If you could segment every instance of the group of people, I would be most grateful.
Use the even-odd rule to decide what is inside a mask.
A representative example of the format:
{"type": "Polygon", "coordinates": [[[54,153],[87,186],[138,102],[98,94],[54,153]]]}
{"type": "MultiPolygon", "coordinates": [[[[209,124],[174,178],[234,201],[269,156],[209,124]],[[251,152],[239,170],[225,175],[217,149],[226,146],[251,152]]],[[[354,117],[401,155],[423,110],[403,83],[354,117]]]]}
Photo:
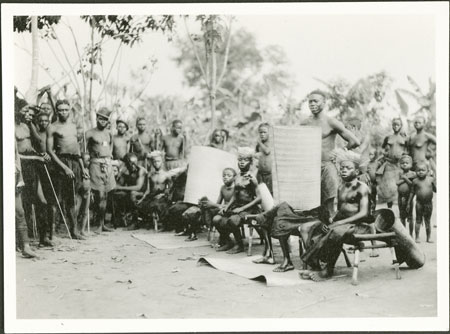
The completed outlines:
{"type": "MultiPolygon", "coordinates": [[[[15,98],[16,181],[16,220],[18,247],[27,258],[36,256],[29,244],[30,236],[38,234],[40,246],[53,246],[55,223],[58,216],[64,222],[72,239],[85,239],[87,226],[96,226],[96,233],[111,230],[105,223],[107,210],[112,212],[111,225],[135,229],[147,225],[166,230],[175,230],[176,234],[187,236],[186,241],[196,240],[198,231],[214,228],[220,233],[216,250],[234,254],[244,251],[242,228],[248,216],[256,215],[256,228],[265,244],[263,255],[256,263],[274,263],[271,238],[279,238],[284,260],[274,271],[281,272],[294,269],[289,254],[288,237],[293,234],[301,236],[305,240],[306,250],[302,258],[313,270],[302,273],[303,278],[318,280],[331,276],[343,243],[348,241],[354,233],[370,232],[373,212],[378,198],[388,202],[389,208],[397,197],[402,224],[408,223],[410,232],[419,243],[420,226],[425,222],[427,242],[432,242],[430,222],[436,173],[429,147],[436,144],[435,137],[424,131],[424,117],[417,117],[414,122],[416,133],[409,138],[401,131],[402,121],[398,117],[392,121],[393,134],[386,137],[381,148],[372,147],[366,136],[360,132],[360,121],[348,121],[346,125],[324,113],[326,94],[316,89],[308,95],[308,103],[311,114],[301,125],[316,126],[322,129],[321,172],[321,206],[315,209],[299,212],[284,202],[262,213],[260,188],[263,183],[272,194],[272,144],[269,137],[270,126],[267,122],[259,125],[256,147],[238,147],[238,164],[223,169],[222,186],[217,200],[202,197],[196,205],[183,201],[188,166],[186,162],[189,146],[180,120],[173,120],[169,134],[165,135],[157,128],[152,135],[148,130],[146,119],[141,117],[136,120],[137,133],[129,137],[129,124],[120,118],[116,122],[117,133],[113,135],[110,130],[110,110],[104,108],[97,110],[96,127],[85,132],[81,137],[70,117],[71,107],[67,100],[57,100],[53,108],[48,104],[32,107],[24,100],[15,98]],[[305,232],[300,227],[306,222],[317,222],[305,232]],[[346,145],[342,148],[336,148],[336,137],[341,138],[346,145]],[[416,221],[411,220],[415,196],[416,221]],[[90,222],[90,207],[95,218],[90,222]],[[319,262],[327,264],[323,269],[319,262]]],[[[211,136],[209,147],[227,150],[228,130],[216,129],[211,136]]]]}

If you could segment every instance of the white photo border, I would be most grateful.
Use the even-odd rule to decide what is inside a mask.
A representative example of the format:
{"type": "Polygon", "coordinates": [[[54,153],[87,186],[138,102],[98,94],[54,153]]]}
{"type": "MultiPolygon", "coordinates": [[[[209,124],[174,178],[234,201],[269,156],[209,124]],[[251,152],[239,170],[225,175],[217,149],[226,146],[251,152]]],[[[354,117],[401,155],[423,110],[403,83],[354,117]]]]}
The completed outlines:
{"type": "Polygon", "coordinates": [[[340,330],[377,331],[449,331],[449,233],[448,229],[449,215],[448,207],[449,125],[449,49],[449,7],[447,2],[363,2],[361,3],[271,3],[163,4],[13,4],[2,4],[2,43],[3,125],[3,175],[4,185],[3,194],[4,222],[4,280],[5,332],[11,333],[18,332],[24,333],[39,332],[153,332],[220,331],[332,331],[340,330]],[[324,322],[317,318],[285,319],[189,319],[89,320],[28,320],[16,319],[16,269],[14,208],[9,202],[14,196],[14,173],[13,111],[14,107],[13,93],[14,79],[13,15],[81,15],[126,13],[132,15],[141,15],[146,11],[155,14],[196,14],[275,15],[363,15],[432,15],[435,19],[436,66],[437,134],[439,141],[437,148],[437,172],[439,176],[438,192],[436,197],[437,205],[437,219],[440,223],[437,244],[438,316],[431,318],[334,318],[324,322]]]}

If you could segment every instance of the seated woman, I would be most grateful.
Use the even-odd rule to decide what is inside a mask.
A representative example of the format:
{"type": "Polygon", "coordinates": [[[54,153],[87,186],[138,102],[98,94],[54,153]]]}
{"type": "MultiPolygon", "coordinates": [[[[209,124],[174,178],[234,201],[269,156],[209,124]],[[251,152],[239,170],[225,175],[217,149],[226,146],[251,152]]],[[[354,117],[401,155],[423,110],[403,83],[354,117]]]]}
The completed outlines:
{"type": "Polygon", "coordinates": [[[227,253],[232,254],[238,253],[244,251],[244,246],[240,230],[246,215],[258,213],[259,209],[258,205],[261,201],[260,197],[256,192],[257,183],[256,176],[250,170],[253,160],[254,151],[249,147],[238,148],[238,164],[239,172],[235,178],[234,189],[233,196],[223,211],[224,220],[222,224],[218,224],[217,227],[223,239],[230,240],[229,235],[231,232],[234,236],[236,244],[230,249],[232,245],[230,241],[217,250],[224,250],[228,249],[227,253]]]}

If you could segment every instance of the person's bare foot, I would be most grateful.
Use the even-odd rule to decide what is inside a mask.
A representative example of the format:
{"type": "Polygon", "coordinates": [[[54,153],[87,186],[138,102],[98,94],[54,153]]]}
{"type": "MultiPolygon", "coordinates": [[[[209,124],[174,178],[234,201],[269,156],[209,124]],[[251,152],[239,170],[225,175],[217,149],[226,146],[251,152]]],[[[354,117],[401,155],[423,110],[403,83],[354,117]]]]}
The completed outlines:
{"type": "Polygon", "coordinates": [[[273,268],[273,272],[285,272],[287,271],[294,270],[294,266],[290,263],[286,264],[283,264],[279,266],[274,269],[273,268]]]}
{"type": "Polygon", "coordinates": [[[229,242],[225,244],[216,249],[216,251],[220,252],[223,251],[227,251],[233,248],[234,244],[233,242],[229,242]]]}
{"type": "Polygon", "coordinates": [[[37,254],[32,251],[30,246],[28,245],[30,244],[25,244],[23,249],[22,251],[22,255],[26,258],[36,258],[37,256],[37,254]]]}
{"type": "Polygon", "coordinates": [[[39,243],[39,247],[54,247],[55,245],[54,243],[47,238],[44,239],[44,240],[39,243]]]}
{"type": "Polygon", "coordinates": [[[263,256],[263,257],[253,260],[252,262],[256,264],[270,264],[272,265],[276,263],[272,257],[263,256]]]}
{"type": "Polygon", "coordinates": [[[183,232],[179,232],[174,235],[176,236],[188,236],[188,233],[185,231],[181,231],[183,232]]]}
{"type": "Polygon", "coordinates": [[[193,241],[198,240],[197,236],[191,236],[186,239],[184,240],[188,242],[189,242],[193,241]]]}
{"type": "Polygon", "coordinates": [[[137,230],[138,228],[137,224],[133,223],[131,224],[126,227],[126,230],[130,231],[131,230],[137,230]]]}
{"type": "Polygon", "coordinates": [[[71,236],[73,238],[71,239],[80,240],[86,240],[86,238],[81,235],[81,234],[77,232],[73,232],[71,236]]]}
{"type": "Polygon", "coordinates": [[[114,230],[112,228],[108,227],[105,225],[103,225],[102,230],[104,232],[113,232],[114,230]]]}
{"type": "Polygon", "coordinates": [[[86,238],[90,236],[89,235],[87,232],[83,231],[81,231],[80,234],[81,236],[86,238]]]}
{"type": "Polygon", "coordinates": [[[416,238],[415,241],[415,243],[420,243],[420,242],[419,238],[416,238]]]}
{"type": "Polygon", "coordinates": [[[235,245],[235,246],[228,250],[227,253],[228,254],[235,254],[239,253],[244,252],[244,247],[241,245],[235,245]]]}
{"type": "Polygon", "coordinates": [[[435,242],[430,239],[429,239],[425,242],[429,243],[433,243],[435,242]]]}

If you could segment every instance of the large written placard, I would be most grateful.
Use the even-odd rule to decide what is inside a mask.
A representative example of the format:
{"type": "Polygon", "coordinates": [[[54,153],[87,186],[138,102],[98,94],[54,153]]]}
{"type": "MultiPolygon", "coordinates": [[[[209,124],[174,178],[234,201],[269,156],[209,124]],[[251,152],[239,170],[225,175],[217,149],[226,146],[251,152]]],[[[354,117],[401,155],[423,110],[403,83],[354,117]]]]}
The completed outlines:
{"type": "Polygon", "coordinates": [[[219,195],[222,184],[222,173],[224,168],[230,167],[236,170],[237,166],[237,160],[236,156],[224,151],[210,147],[202,146],[194,146],[191,151],[189,157],[189,168],[188,172],[184,198],[184,202],[195,204],[198,204],[198,200],[203,196],[207,196],[211,201],[215,202],[219,195]]]}
{"type": "Polygon", "coordinates": [[[272,164],[273,188],[275,202],[278,203],[285,201],[291,205],[294,209],[305,210],[311,209],[320,205],[321,165],[321,129],[317,127],[304,126],[298,127],[294,127],[274,126],[271,132],[272,147],[274,156],[272,164]]]}

